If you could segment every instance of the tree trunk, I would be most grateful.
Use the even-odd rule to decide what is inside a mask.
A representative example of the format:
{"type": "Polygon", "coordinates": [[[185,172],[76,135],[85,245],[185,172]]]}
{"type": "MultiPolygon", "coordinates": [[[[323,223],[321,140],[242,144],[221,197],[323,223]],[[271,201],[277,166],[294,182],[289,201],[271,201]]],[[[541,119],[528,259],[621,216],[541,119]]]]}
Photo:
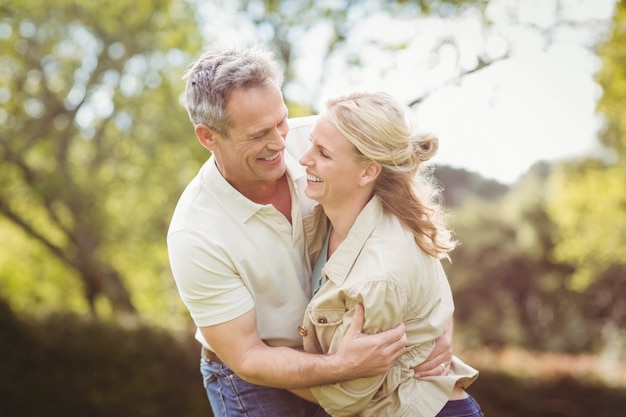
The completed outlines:
{"type": "Polygon", "coordinates": [[[98,296],[104,296],[111,304],[113,314],[117,317],[136,317],[137,311],[133,304],[129,293],[124,284],[118,271],[112,267],[107,265],[84,267],[79,270],[80,277],[84,284],[85,296],[88,302],[92,316],[98,318],[95,302],[98,296]]]}

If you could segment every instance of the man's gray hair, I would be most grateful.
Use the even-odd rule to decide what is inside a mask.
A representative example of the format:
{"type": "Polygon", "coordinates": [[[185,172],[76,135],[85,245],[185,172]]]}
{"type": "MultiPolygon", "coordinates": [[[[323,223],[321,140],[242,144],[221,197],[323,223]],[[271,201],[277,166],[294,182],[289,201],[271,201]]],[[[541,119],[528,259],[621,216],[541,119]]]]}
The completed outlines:
{"type": "Polygon", "coordinates": [[[284,73],[272,54],[267,48],[257,45],[246,48],[228,47],[217,44],[207,51],[196,61],[190,65],[183,77],[186,82],[185,97],[185,105],[193,125],[204,124],[224,135],[230,124],[229,116],[226,111],[226,107],[231,91],[236,88],[253,88],[272,84],[281,89],[284,79],[284,73]]]}

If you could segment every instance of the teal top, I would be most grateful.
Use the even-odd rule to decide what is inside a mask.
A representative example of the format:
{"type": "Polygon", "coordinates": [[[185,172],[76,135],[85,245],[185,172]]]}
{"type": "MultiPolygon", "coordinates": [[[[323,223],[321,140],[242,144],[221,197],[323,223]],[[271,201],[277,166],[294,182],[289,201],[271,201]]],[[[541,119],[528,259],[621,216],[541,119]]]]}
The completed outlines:
{"type": "Polygon", "coordinates": [[[332,224],[328,229],[328,231],[322,249],[315,264],[314,268],[312,272],[312,288],[313,294],[314,296],[323,285],[322,270],[328,259],[328,249],[330,233],[332,228],[332,224]]]}

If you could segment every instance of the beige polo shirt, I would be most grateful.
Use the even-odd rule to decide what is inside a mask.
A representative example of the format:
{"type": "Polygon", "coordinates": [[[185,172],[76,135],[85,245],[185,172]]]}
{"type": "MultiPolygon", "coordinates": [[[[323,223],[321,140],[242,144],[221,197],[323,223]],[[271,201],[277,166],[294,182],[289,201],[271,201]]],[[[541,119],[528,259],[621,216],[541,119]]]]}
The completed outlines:
{"type": "MultiPolygon", "coordinates": [[[[297,329],[311,294],[310,278],[311,268],[305,249],[302,216],[310,213],[314,203],[305,197],[303,193],[306,182],[305,169],[286,151],[285,158],[292,202],[292,225],[271,205],[260,205],[249,200],[232,187],[220,174],[212,157],[203,165],[198,174],[185,189],[173,214],[167,239],[171,269],[180,295],[196,325],[201,327],[219,324],[241,316],[252,309],[256,309],[259,336],[270,345],[300,346],[302,341],[297,329]]],[[[306,149],[313,118],[290,119],[291,128],[287,141],[290,151],[296,153],[306,149]]],[[[195,337],[206,347],[211,349],[198,330],[195,337]]]]}

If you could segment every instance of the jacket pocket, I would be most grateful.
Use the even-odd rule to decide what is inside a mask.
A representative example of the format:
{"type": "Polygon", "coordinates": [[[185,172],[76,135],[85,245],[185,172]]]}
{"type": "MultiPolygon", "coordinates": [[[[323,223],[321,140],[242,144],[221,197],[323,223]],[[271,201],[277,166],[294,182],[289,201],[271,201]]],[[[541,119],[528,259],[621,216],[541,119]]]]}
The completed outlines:
{"type": "Polygon", "coordinates": [[[345,310],[341,309],[313,309],[315,308],[309,310],[309,318],[312,324],[313,324],[317,327],[332,327],[337,326],[342,323],[345,314],[345,310]]]}

